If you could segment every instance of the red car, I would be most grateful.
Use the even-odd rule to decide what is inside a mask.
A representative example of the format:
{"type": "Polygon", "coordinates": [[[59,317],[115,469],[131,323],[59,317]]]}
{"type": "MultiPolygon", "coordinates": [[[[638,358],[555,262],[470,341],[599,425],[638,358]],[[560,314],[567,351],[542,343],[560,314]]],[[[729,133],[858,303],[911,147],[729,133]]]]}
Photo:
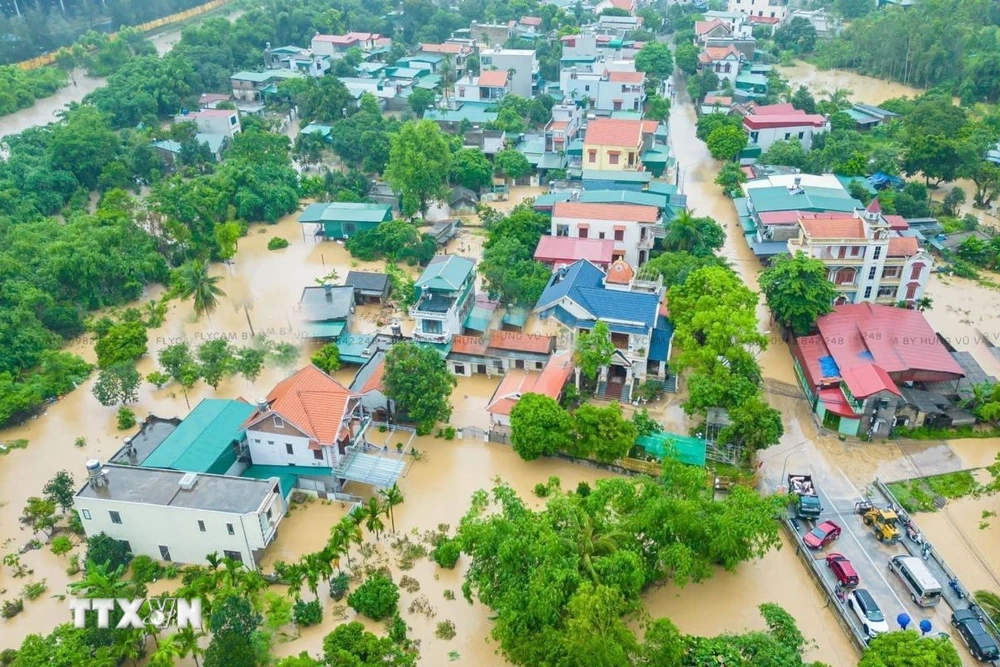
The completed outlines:
{"type": "Polygon", "coordinates": [[[835,577],[842,586],[849,587],[853,587],[859,585],[859,576],[850,561],[840,553],[831,553],[827,555],[826,560],[828,566],[835,577]]]}
{"type": "Polygon", "coordinates": [[[818,550],[822,548],[839,537],[842,531],[840,526],[832,521],[823,521],[803,537],[806,546],[811,549],[818,550]]]}

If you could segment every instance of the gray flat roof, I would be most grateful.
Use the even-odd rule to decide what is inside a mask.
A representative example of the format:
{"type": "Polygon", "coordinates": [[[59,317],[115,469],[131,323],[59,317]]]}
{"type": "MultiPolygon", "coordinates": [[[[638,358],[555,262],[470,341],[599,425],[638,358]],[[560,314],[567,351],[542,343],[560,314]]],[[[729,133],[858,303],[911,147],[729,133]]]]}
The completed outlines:
{"type": "Polygon", "coordinates": [[[328,294],[325,286],[308,286],[303,288],[300,304],[308,321],[346,320],[349,316],[354,303],[354,286],[331,286],[328,294]]]}
{"type": "Polygon", "coordinates": [[[179,482],[188,473],[173,470],[105,464],[104,468],[108,481],[107,485],[96,488],[89,483],[77,492],[76,497],[142,504],[243,514],[255,512],[272,491],[276,483],[266,480],[206,474],[197,474],[195,486],[190,490],[181,489],[179,482]]]}

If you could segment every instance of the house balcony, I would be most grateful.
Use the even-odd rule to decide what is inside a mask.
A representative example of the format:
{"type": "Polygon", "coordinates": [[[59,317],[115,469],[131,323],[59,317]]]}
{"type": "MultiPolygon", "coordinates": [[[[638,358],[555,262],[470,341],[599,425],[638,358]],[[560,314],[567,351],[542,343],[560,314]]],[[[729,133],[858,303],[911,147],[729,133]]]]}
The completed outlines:
{"type": "Polygon", "coordinates": [[[843,283],[834,283],[835,289],[842,291],[854,291],[858,289],[858,284],[856,280],[851,282],[843,283]]]}
{"type": "Polygon", "coordinates": [[[894,285],[899,285],[902,280],[902,275],[890,276],[885,276],[883,275],[880,280],[880,284],[889,286],[894,285]]]}
{"type": "Polygon", "coordinates": [[[888,296],[877,296],[875,300],[875,304],[893,305],[897,303],[897,300],[893,294],[888,296]]]}
{"type": "Polygon", "coordinates": [[[640,237],[639,241],[637,243],[637,249],[652,249],[654,245],[655,239],[654,233],[650,232],[640,237]]]}
{"type": "Polygon", "coordinates": [[[813,256],[825,263],[832,264],[841,264],[849,266],[854,266],[863,264],[864,260],[864,256],[859,255],[854,257],[848,256],[841,256],[831,252],[823,251],[813,256]]]}
{"type": "Polygon", "coordinates": [[[449,313],[454,308],[457,301],[457,295],[451,294],[441,294],[430,292],[422,295],[416,304],[409,309],[409,315],[414,318],[437,320],[443,321],[447,319],[449,313]]]}

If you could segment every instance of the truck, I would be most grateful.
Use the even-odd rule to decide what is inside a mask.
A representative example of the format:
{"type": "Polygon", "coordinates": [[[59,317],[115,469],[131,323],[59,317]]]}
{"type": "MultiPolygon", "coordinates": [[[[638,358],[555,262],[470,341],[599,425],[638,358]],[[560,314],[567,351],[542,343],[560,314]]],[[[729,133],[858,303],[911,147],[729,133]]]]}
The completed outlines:
{"type": "Polygon", "coordinates": [[[796,518],[814,520],[818,519],[823,510],[815,487],[813,483],[811,475],[803,474],[789,474],[788,479],[788,489],[792,499],[792,504],[796,518]]]}

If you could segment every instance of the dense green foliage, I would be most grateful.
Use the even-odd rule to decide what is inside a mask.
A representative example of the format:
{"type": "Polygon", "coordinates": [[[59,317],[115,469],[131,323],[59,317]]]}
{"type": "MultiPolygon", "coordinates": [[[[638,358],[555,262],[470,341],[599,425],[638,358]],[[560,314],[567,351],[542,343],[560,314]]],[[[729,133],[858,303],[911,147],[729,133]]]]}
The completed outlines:
{"type": "Polygon", "coordinates": [[[66,83],[67,77],[64,71],[49,67],[26,71],[14,66],[0,67],[0,116],[31,106],[36,99],[47,97],[53,94],[66,83]]]}
{"type": "Polygon", "coordinates": [[[365,261],[370,261],[381,258],[404,262],[410,265],[425,264],[432,259],[437,249],[437,243],[432,235],[420,232],[418,227],[407,221],[398,219],[382,223],[371,229],[362,230],[349,237],[345,246],[352,256],[365,261]]]}
{"type": "Polygon", "coordinates": [[[539,238],[550,229],[548,217],[533,210],[530,203],[518,205],[505,217],[490,209],[485,210],[482,215],[487,231],[487,236],[478,270],[483,279],[483,285],[490,297],[498,300],[505,305],[520,305],[531,307],[537,302],[551,276],[551,269],[533,259],[539,238]]]}
{"type": "Polygon", "coordinates": [[[775,319],[784,326],[790,328],[795,335],[804,336],[811,332],[817,318],[831,311],[833,302],[837,295],[837,290],[828,279],[826,266],[822,261],[810,257],[798,251],[794,256],[784,255],[779,257],[759,275],[758,282],[775,319]]]}
{"type": "Polygon", "coordinates": [[[388,576],[380,572],[376,572],[365,579],[347,598],[348,605],[357,612],[375,621],[379,621],[392,615],[397,609],[399,594],[398,588],[388,576]]]}
{"type": "Polygon", "coordinates": [[[901,631],[882,633],[870,642],[859,663],[859,667],[905,667],[917,664],[928,667],[959,667],[962,663],[953,642],[947,637],[923,637],[915,631],[901,631]]]}
{"type": "Polygon", "coordinates": [[[451,416],[450,394],[456,383],[455,377],[449,372],[443,358],[435,349],[410,342],[402,342],[394,345],[386,355],[384,381],[387,396],[396,401],[397,409],[418,426],[418,431],[427,432],[438,422],[446,422],[451,416]]]}
{"type": "Polygon", "coordinates": [[[511,440],[513,448],[523,460],[529,461],[568,449],[573,440],[573,425],[571,417],[554,399],[544,395],[526,392],[517,402],[510,412],[511,440]]]}
{"type": "Polygon", "coordinates": [[[995,103],[1000,97],[1000,45],[997,28],[1000,24],[1000,6],[989,0],[926,0],[905,8],[890,6],[852,21],[839,38],[820,44],[817,58],[826,66],[853,69],[878,77],[893,79],[917,87],[930,88],[941,85],[950,92],[960,95],[966,103],[987,100],[995,103]]]}
{"type": "MultiPolygon", "coordinates": [[[[474,595],[494,612],[496,622],[491,633],[508,659],[518,665],[565,664],[615,665],[630,664],[643,650],[622,617],[639,610],[639,593],[646,587],[671,578],[680,585],[709,578],[718,564],[730,569],[745,561],[759,557],[779,543],[778,526],[773,517],[780,509],[782,498],[762,498],[752,490],[738,489],[722,501],[713,500],[702,470],[667,460],[662,479],[603,479],[585,496],[553,490],[545,508],[534,512],[506,485],[495,486],[492,496],[481,490],[474,495],[472,507],[460,525],[458,537],[470,562],[463,591],[469,600],[474,595]]],[[[692,660],[684,663],[654,661],[646,664],[708,664],[692,660]]],[[[661,650],[669,651],[675,640],[657,643],[661,650]]]]}
{"type": "Polygon", "coordinates": [[[100,533],[87,540],[86,562],[106,566],[112,571],[121,567],[127,567],[132,559],[132,555],[123,542],[110,537],[104,533],[100,533]]]}

